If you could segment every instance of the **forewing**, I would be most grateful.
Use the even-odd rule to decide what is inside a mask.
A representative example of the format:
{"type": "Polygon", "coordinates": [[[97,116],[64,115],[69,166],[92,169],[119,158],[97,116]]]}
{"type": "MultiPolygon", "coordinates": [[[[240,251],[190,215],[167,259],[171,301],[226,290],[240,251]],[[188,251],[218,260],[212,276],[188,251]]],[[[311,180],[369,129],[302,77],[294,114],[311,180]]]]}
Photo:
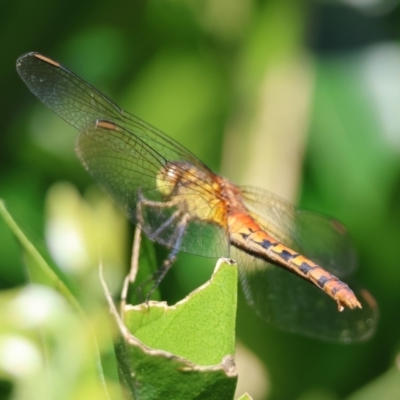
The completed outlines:
{"type": "Polygon", "coordinates": [[[270,234],[287,246],[313,261],[340,278],[345,277],[353,273],[357,265],[357,256],[348,233],[344,226],[337,221],[317,213],[304,210],[300,210],[272,193],[251,187],[241,187],[244,202],[253,218],[270,234]]]}
{"type": "MultiPolygon", "coordinates": [[[[182,231],[182,214],[178,215],[179,204],[165,206],[165,200],[157,189],[156,175],[168,162],[175,163],[182,161],[194,166],[207,178],[212,179],[212,172],[186,149],[164,134],[138,118],[121,109],[103,94],[57,62],[37,53],[29,53],[17,59],[17,69],[21,77],[33,93],[45,104],[62,118],[81,132],[77,144],[77,153],[86,168],[98,184],[112,196],[134,223],[139,222],[141,227],[149,237],[168,247],[200,255],[215,257],[227,255],[229,250],[227,235],[222,225],[217,225],[209,221],[192,220],[186,223],[182,240],[177,240],[182,231]],[[142,221],[138,221],[137,201],[140,196],[144,199],[159,203],[157,206],[142,205],[141,212],[142,221]],[[164,229],[160,232],[159,227],[164,225],[164,229]]],[[[211,184],[197,179],[197,189],[187,190],[187,202],[200,195],[213,199],[219,194],[210,191],[211,184]]],[[[218,202],[214,202],[209,211],[212,216],[215,207],[219,207],[218,202]]]]}
{"type": "Polygon", "coordinates": [[[80,131],[84,130],[97,120],[105,120],[112,121],[116,124],[136,133],[141,133],[144,141],[149,140],[153,146],[156,142],[159,148],[171,149],[178,156],[177,160],[185,160],[202,169],[209,171],[207,167],[190,152],[181,145],[160,131],[126,111],[122,109],[105,95],[59,63],[38,53],[32,52],[21,56],[16,63],[18,73],[30,90],[46,105],[68,123],[80,131]]]}
{"type": "Polygon", "coordinates": [[[362,305],[362,309],[338,311],[337,304],[320,289],[284,269],[254,258],[236,249],[231,249],[231,257],[237,260],[243,289],[247,300],[261,318],[279,328],[289,331],[324,340],[346,343],[368,340],[375,331],[378,318],[378,309],[374,299],[367,290],[360,287],[353,281],[347,282],[362,305]]]}

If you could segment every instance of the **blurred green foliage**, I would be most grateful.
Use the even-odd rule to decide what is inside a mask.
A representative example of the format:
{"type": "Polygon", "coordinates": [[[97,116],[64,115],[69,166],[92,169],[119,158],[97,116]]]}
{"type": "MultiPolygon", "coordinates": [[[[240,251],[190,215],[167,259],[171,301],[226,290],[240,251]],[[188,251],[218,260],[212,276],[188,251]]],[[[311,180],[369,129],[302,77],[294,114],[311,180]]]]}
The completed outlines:
{"type": "MultiPolygon", "coordinates": [[[[241,184],[256,184],[298,202],[301,206],[334,216],[348,227],[358,252],[360,268],[357,277],[375,296],[380,306],[381,318],[376,336],[367,344],[347,346],[324,343],[275,330],[258,319],[240,298],[237,327],[238,338],[264,362],[268,375],[269,399],[345,398],[359,389],[365,395],[370,387],[375,397],[390,398],[393,379],[384,379],[385,374],[398,374],[400,283],[400,81],[399,12],[396,1],[352,2],[357,8],[338,1],[323,2],[212,0],[109,2],[70,1],[64,3],[48,0],[37,3],[22,0],[2,5],[0,32],[2,59],[0,79],[0,96],[3,130],[0,140],[0,196],[26,232],[43,242],[51,220],[45,206],[49,188],[59,181],[70,181],[84,194],[92,183],[72,152],[76,133],[35,99],[20,80],[15,70],[15,60],[26,51],[39,51],[58,60],[131,112],[167,133],[186,146],[213,169],[241,184]]],[[[163,298],[173,302],[209,278],[214,261],[182,254],[161,286],[163,298]]],[[[26,282],[19,248],[4,223],[0,220],[0,288],[6,290],[26,282]]],[[[113,231],[109,240],[122,243],[118,257],[111,256],[119,279],[129,256],[126,235],[121,227],[121,238],[113,231]]],[[[13,391],[5,376],[0,375],[0,399],[13,391]]],[[[78,282],[90,282],[96,275],[70,273],[78,282]]]]}

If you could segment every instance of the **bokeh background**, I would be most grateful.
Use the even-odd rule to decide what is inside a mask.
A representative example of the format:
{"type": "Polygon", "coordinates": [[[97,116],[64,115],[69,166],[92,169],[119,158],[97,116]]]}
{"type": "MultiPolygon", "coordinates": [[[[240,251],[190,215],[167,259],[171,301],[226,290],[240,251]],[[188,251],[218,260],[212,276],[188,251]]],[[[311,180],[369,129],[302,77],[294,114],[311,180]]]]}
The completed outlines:
{"type": "MultiPolygon", "coordinates": [[[[116,291],[128,264],[132,227],[98,193],[73,152],[76,132],[37,101],[19,78],[15,69],[15,59],[25,52],[38,51],[55,58],[130,111],[175,138],[215,170],[240,184],[252,184],[269,190],[301,206],[336,217],[348,227],[360,258],[357,278],[376,296],[381,315],[377,334],[367,343],[347,346],[326,343],[279,331],[261,322],[240,298],[237,331],[242,353],[254,362],[244,368],[253,373],[242,382],[255,399],[279,399],[400,398],[395,382],[400,380],[400,99],[400,10],[396,0],[289,1],[217,0],[147,0],[99,2],[84,0],[64,2],[20,0],[2,4],[0,16],[0,47],[2,51],[0,74],[0,109],[2,124],[0,139],[0,196],[26,232],[47,247],[55,260],[73,280],[88,282],[97,275],[88,273],[89,260],[96,260],[99,236],[114,272],[108,272],[116,291]],[[100,214],[103,228],[98,228],[100,214]]],[[[183,255],[161,286],[163,298],[173,302],[209,277],[214,261],[183,255]]],[[[26,282],[20,250],[4,223],[0,220],[0,288],[4,294],[26,282]]],[[[13,380],[3,370],[0,375],[0,398],[12,398],[13,380]]]]}

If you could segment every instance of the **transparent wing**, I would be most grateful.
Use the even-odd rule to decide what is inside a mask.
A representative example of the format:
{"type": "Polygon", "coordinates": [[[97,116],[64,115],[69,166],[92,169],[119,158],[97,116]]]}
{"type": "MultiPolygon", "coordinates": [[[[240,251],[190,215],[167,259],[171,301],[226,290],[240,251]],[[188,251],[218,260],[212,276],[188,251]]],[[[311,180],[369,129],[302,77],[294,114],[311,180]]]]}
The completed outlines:
{"type": "Polygon", "coordinates": [[[180,159],[188,161],[193,165],[205,170],[210,171],[204,164],[185,148],[162,132],[124,110],[99,91],[72,72],[57,62],[38,53],[32,52],[21,56],[16,63],[18,73],[30,90],[46,105],[68,123],[80,131],[86,129],[88,125],[97,120],[108,120],[133,132],[142,135],[143,141],[158,149],[163,148],[167,155],[169,150],[178,155],[180,159]]]}
{"type": "Polygon", "coordinates": [[[284,269],[248,255],[236,249],[231,249],[231,257],[237,259],[240,268],[241,280],[245,295],[249,303],[264,320],[282,329],[326,340],[347,343],[366,340],[374,333],[378,318],[378,311],[376,303],[372,296],[348,277],[355,270],[357,262],[356,254],[348,234],[344,227],[336,221],[316,213],[300,210],[272,193],[251,187],[241,187],[244,203],[255,220],[269,233],[277,239],[339,277],[346,277],[346,282],[351,288],[362,305],[362,309],[338,311],[337,304],[320,289],[284,269]]]}
{"type": "MultiPolygon", "coordinates": [[[[128,216],[134,223],[139,222],[141,229],[152,239],[168,247],[205,256],[218,256],[228,253],[228,242],[226,233],[220,225],[213,224],[211,219],[189,221],[187,226],[183,226],[184,210],[181,210],[182,204],[165,202],[156,183],[156,175],[162,165],[167,162],[166,156],[175,161],[181,155],[174,152],[172,148],[156,150],[158,146],[152,142],[145,136],[134,134],[124,128],[107,122],[98,121],[79,135],[77,143],[77,154],[86,168],[100,186],[112,195],[128,216]]],[[[181,184],[187,186],[188,182],[192,188],[186,191],[185,202],[199,204],[199,197],[203,198],[207,208],[203,213],[208,212],[211,217],[219,203],[212,205],[208,198],[215,199],[217,194],[210,191],[211,182],[206,174],[200,173],[195,177],[185,172],[181,177],[181,184]],[[193,179],[197,180],[198,185],[193,186],[193,179]]]]}
{"type": "Polygon", "coordinates": [[[265,230],[277,239],[294,250],[307,257],[335,275],[342,278],[352,274],[357,267],[357,256],[348,233],[344,226],[335,220],[317,213],[299,209],[272,193],[251,187],[241,187],[243,200],[251,215],[265,230]]]}
{"type": "Polygon", "coordinates": [[[252,257],[232,247],[231,257],[237,260],[243,289],[248,303],[262,319],[271,324],[286,331],[303,334],[307,336],[329,341],[348,343],[367,340],[374,334],[378,320],[379,312],[375,301],[368,291],[359,286],[353,281],[347,281],[362,305],[362,309],[338,311],[337,304],[320,289],[283,269],[252,257]]]}
{"type": "Polygon", "coordinates": [[[62,118],[81,132],[77,142],[77,153],[86,168],[98,184],[106,190],[125,211],[129,219],[135,223],[139,222],[141,227],[150,238],[169,247],[204,256],[218,257],[229,254],[228,236],[222,224],[218,225],[206,220],[206,215],[223,214],[223,210],[214,210],[219,207],[218,194],[212,190],[212,172],[186,149],[161,132],[121,109],[109,99],[83,80],[56,62],[37,53],[28,53],[17,60],[17,69],[21,77],[35,95],[62,118]],[[186,190],[186,201],[197,205],[199,197],[204,199],[203,204],[210,204],[208,210],[201,210],[205,221],[193,220],[184,222],[183,215],[185,210],[180,210],[180,204],[169,204],[157,189],[156,176],[160,169],[168,163],[176,163],[178,169],[180,160],[194,166],[199,175],[193,176],[185,170],[182,174],[181,183],[185,184],[186,178],[192,187],[186,190]],[[140,205],[140,216],[137,209],[138,198],[140,205]]]}

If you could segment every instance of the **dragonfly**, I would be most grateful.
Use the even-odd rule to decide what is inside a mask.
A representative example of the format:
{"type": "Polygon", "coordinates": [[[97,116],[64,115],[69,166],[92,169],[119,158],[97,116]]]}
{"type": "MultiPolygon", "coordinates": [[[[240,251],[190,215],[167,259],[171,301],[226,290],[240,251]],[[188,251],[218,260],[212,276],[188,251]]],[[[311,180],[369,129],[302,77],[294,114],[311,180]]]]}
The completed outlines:
{"type": "Polygon", "coordinates": [[[17,61],[17,71],[27,86],[40,100],[79,132],[76,145],[76,152],[85,168],[103,190],[109,193],[131,221],[152,240],[170,249],[169,254],[157,276],[157,283],[162,279],[181,251],[207,257],[231,257],[238,261],[240,278],[246,299],[260,317],[278,328],[325,340],[346,343],[366,340],[374,334],[378,318],[377,304],[370,293],[351,278],[357,263],[357,257],[346,229],[338,221],[313,212],[299,209],[270,192],[252,187],[238,186],[212,171],[189,151],[164,133],[122,109],[102,93],[56,61],[39,53],[32,52],[21,56],[17,61]]]}

